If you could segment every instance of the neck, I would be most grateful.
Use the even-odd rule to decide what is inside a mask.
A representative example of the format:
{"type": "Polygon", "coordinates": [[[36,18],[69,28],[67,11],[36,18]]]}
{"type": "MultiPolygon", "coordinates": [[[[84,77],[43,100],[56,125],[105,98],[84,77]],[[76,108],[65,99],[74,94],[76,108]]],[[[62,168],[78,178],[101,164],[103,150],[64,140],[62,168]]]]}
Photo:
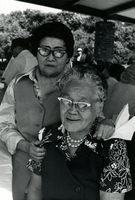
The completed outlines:
{"type": "Polygon", "coordinates": [[[72,139],[69,133],[67,131],[67,143],[69,147],[76,148],[80,146],[83,142],[85,140],[86,136],[84,138],[75,140],[76,139],[72,139]]]}
{"type": "Polygon", "coordinates": [[[77,133],[71,132],[67,132],[73,140],[80,140],[87,136],[90,131],[88,131],[84,133],[77,133]]]}
{"type": "Polygon", "coordinates": [[[42,73],[41,73],[39,68],[38,65],[35,72],[37,80],[42,79],[42,80],[47,79],[49,79],[56,82],[60,80],[64,73],[63,71],[61,74],[60,74],[56,76],[50,76],[42,75],[42,73]]]}
{"type": "Polygon", "coordinates": [[[40,88],[41,97],[43,101],[47,99],[52,93],[60,91],[59,90],[59,89],[56,82],[56,78],[50,77],[46,77],[41,75],[38,69],[36,71],[36,78],[38,82],[39,90],[40,88]]]}
{"type": "Polygon", "coordinates": [[[72,132],[68,131],[70,132],[67,131],[70,135],[72,139],[77,139],[75,140],[80,139],[81,139],[88,135],[88,134],[92,132],[97,123],[96,124],[96,119],[92,124],[88,124],[91,126],[87,127],[88,128],[84,131],[80,132],[72,132]]]}

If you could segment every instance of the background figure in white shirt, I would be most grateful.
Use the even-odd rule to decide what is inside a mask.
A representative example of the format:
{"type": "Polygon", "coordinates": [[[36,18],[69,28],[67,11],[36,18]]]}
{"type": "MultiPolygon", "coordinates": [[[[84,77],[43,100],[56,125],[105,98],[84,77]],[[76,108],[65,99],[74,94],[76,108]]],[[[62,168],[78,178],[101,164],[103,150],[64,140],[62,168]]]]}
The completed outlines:
{"type": "Polygon", "coordinates": [[[16,76],[21,74],[26,73],[31,70],[31,69],[37,65],[37,60],[33,54],[31,53],[29,49],[30,47],[28,38],[24,39],[25,38],[17,38],[13,40],[12,41],[11,47],[12,55],[14,58],[10,63],[3,73],[2,77],[7,85],[9,85],[10,81],[16,76]]]}

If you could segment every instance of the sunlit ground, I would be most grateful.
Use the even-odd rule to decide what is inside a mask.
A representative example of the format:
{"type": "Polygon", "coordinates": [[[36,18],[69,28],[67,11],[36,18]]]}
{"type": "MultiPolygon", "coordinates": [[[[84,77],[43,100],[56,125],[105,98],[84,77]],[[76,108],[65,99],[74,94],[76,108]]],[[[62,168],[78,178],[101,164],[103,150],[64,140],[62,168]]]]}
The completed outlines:
{"type": "Polygon", "coordinates": [[[0,200],[13,200],[12,195],[12,165],[11,156],[8,152],[6,148],[4,143],[0,140],[0,200]]]}
{"type": "Polygon", "coordinates": [[[11,191],[6,190],[8,189],[0,188],[0,200],[13,200],[11,191]]]}

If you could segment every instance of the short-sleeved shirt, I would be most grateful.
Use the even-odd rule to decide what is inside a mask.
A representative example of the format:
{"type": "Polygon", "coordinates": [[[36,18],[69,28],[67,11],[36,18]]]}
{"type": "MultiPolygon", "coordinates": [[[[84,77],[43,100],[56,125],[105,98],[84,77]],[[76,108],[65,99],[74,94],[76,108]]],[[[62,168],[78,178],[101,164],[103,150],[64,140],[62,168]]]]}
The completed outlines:
{"type": "Polygon", "coordinates": [[[54,127],[52,126],[45,129],[43,139],[41,143],[48,150],[41,164],[34,161],[30,161],[27,166],[35,173],[42,176],[42,187],[43,195],[44,199],[53,199],[53,198],[61,200],[72,199],[78,199],[86,200],[92,197],[92,200],[99,200],[99,190],[112,193],[116,192],[120,193],[124,193],[131,190],[132,188],[129,160],[127,155],[127,151],[125,141],[120,139],[113,139],[106,141],[99,141],[92,137],[94,130],[88,134],[85,140],[79,147],[73,157],[71,157],[68,148],[66,141],[66,131],[63,131],[55,125],[54,127]]]}

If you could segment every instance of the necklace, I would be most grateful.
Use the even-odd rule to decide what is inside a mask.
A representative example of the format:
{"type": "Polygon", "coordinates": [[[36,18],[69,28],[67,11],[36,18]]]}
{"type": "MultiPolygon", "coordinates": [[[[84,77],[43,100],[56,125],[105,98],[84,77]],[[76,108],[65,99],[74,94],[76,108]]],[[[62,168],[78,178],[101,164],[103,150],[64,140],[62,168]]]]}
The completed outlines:
{"type": "Polygon", "coordinates": [[[81,143],[82,145],[83,141],[86,139],[86,135],[84,138],[80,139],[72,139],[69,133],[67,131],[67,142],[68,146],[73,147],[71,148],[79,147],[81,143]]]}
{"type": "Polygon", "coordinates": [[[73,148],[78,147],[81,145],[86,138],[89,133],[90,135],[91,131],[92,133],[95,128],[97,124],[97,119],[96,119],[89,131],[84,138],[80,139],[72,139],[68,131],[67,134],[67,139],[66,137],[67,141],[67,144],[68,146],[73,148]]]}

